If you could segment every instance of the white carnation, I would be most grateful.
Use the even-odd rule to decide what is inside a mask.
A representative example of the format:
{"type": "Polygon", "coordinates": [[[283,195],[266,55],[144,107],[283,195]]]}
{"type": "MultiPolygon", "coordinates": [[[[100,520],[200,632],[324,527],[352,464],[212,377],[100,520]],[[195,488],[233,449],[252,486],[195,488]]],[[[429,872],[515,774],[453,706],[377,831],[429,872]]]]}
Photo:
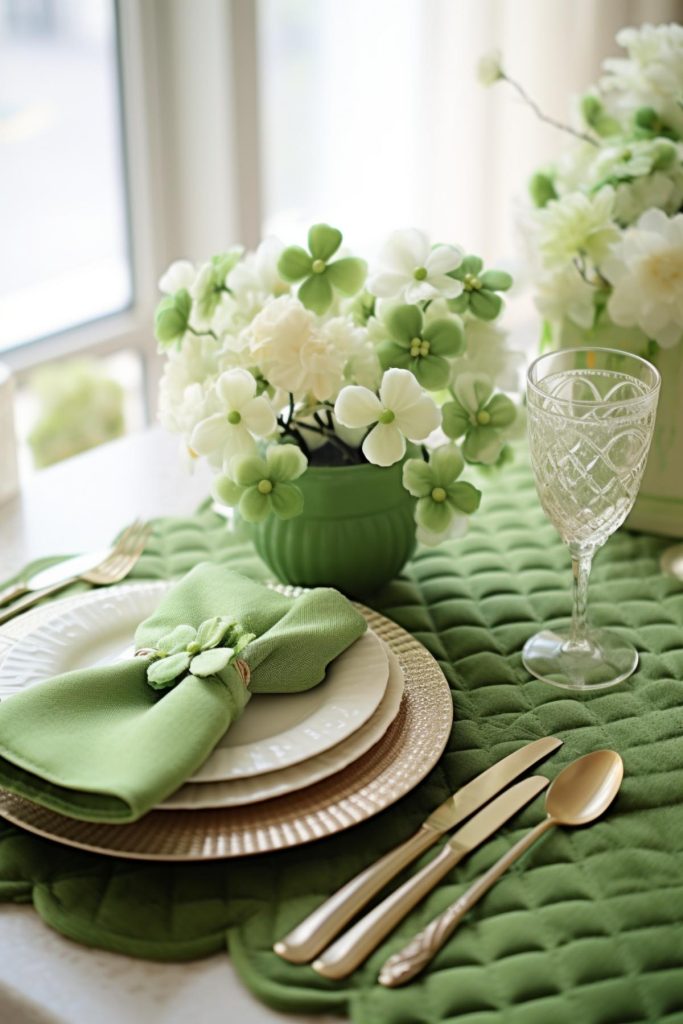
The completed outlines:
{"type": "Polygon", "coordinates": [[[252,322],[246,333],[252,361],[269,382],[301,399],[310,393],[319,401],[329,400],[335,397],[342,385],[345,354],[326,338],[315,316],[293,297],[283,296],[268,303],[252,322]]]}
{"type": "Polygon", "coordinates": [[[635,226],[627,229],[601,268],[603,274],[614,287],[606,308],[613,322],[624,327],[637,326],[651,339],[666,347],[676,344],[683,333],[683,213],[669,219],[662,210],[650,210],[642,215],[635,226]]]}

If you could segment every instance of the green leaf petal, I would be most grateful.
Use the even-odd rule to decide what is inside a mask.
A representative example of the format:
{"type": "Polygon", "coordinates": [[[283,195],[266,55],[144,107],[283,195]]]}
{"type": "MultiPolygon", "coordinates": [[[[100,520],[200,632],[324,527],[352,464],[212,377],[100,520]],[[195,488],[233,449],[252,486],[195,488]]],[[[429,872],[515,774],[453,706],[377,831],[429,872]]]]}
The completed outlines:
{"type": "Polygon", "coordinates": [[[242,633],[234,644],[234,651],[236,655],[242,652],[257,635],[254,633],[242,633]]]}
{"type": "Polygon", "coordinates": [[[471,429],[468,433],[463,444],[463,454],[468,462],[479,462],[487,464],[495,462],[499,456],[503,443],[496,431],[489,426],[479,426],[471,429]]]}
{"type": "Polygon", "coordinates": [[[480,280],[484,288],[495,291],[503,291],[507,290],[512,286],[513,280],[512,276],[506,272],[498,270],[490,270],[481,275],[480,280]]]}
{"type": "Polygon", "coordinates": [[[226,475],[219,475],[214,480],[212,488],[212,492],[215,499],[220,503],[230,506],[237,506],[243,492],[243,488],[226,475]]]}
{"type": "Polygon", "coordinates": [[[376,351],[382,368],[384,370],[394,367],[403,368],[408,368],[412,360],[410,355],[409,346],[400,343],[396,341],[387,341],[379,344],[376,351]]]}
{"type": "Polygon", "coordinates": [[[488,321],[495,319],[498,315],[502,307],[502,299],[494,292],[484,289],[480,291],[475,291],[470,293],[470,308],[473,314],[480,319],[488,321]]]}
{"type": "Polygon", "coordinates": [[[466,514],[471,514],[477,510],[480,504],[481,498],[481,492],[472,485],[466,482],[458,482],[448,487],[447,490],[449,503],[460,511],[466,514]]]}
{"type": "Polygon", "coordinates": [[[347,257],[336,261],[328,265],[324,274],[333,286],[345,295],[353,295],[361,289],[364,283],[367,272],[367,264],[363,260],[351,257],[347,257]]]}
{"type": "Polygon", "coordinates": [[[416,522],[421,526],[434,533],[441,533],[447,530],[453,517],[453,512],[448,502],[435,502],[429,496],[418,500],[415,516],[416,522]]]}
{"type": "Polygon", "coordinates": [[[465,275],[470,274],[475,276],[479,274],[483,267],[483,261],[480,257],[470,254],[465,256],[457,268],[448,275],[453,276],[460,280],[464,279],[465,275]]]}
{"type": "Polygon", "coordinates": [[[447,385],[450,375],[450,368],[445,359],[437,355],[429,355],[410,359],[409,369],[413,372],[421,386],[430,391],[440,390],[447,385]]]}
{"type": "Polygon", "coordinates": [[[442,427],[445,434],[450,438],[455,439],[461,437],[466,431],[470,424],[468,413],[456,399],[445,404],[442,408],[442,427]]]}
{"type": "Polygon", "coordinates": [[[256,485],[263,479],[268,477],[268,468],[265,460],[256,455],[234,456],[230,463],[230,472],[235,483],[242,487],[250,487],[256,485]]]}
{"type": "Polygon", "coordinates": [[[273,510],[279,518],[286,519],[292,518],[298,515],[302,512],[304,505],[304,500],[302,492],[296,485],[289,483],[277,483],[274,488],[271,494],[271,499],[273,510]]]}
{"type": "Polygon", "coordinates": [[[464,373],[459,375],[452,387],[456,398],[464,409],[471,413],[475,413],[480,410],[492,394],[492,386],[489,378],[483,375],[471,373],[464,373]]]}
{"type": "Polygon", "coordinates": [[[402,479],[404,488],[413,496],[420,498],[427,497],[433,488],[434,484],[431,466],[422,459],[409,459],[404,463],[402,479]]]}
{"type": "Polygon", "coordinates": [[[215,675],[227,666],[234,653],[233,648],[215,648],[210,650],[206,650],[195,656],[190,663],[190,672],[197,677],[204,678],[210,676],[215,675]]]}
{"type": "Polygon", "coordinates": [[[239,511],[243,518],[248,522],[256,523],[261,522],[267,518],[271,509],[271,500],[270,495],[265,495],[260,492],[257,487],[253,486],[246,490],[241,499],[239,505],[239,511]]]}
{"type": "Polygon", "coordinates": [[[339,247],[343,237],[341,232],[337,229],[323,223],[312,226],[308,233],[308,243],[310,252],[315,259],[319,259],[325,261],[329,260],[339,247]]]}
{"type": "Polygon", "coordinates": [[[430,459],[430,464],[434,481],[433,486],[439,486],[445,488],[449,488],[461,473],[465,465],[463,457],[457,445],[443,445],[432,452],[430,459]]]}
{"type": "Polygon", "coordinates": [[[159,304],[155,313],[155,335],[158,341],[163,344],[168,344],[180,339],[186,331],[192,305],[192,301],[188,291],[183,289],[173,295],[165,297],[159,304]]]}
{"type": "Polygon", "coordinates": [[[277,268],[280,275],[285,281],[292,282],[297,282],[311,273],[312,261],[311,257],[303,248],[296,246],[292,246],[283,250],[278,261],[277,268]]]}
{"type": "Polygon", "coordinates": [[[471,293],[464,291],[461,295],[454,299],[448,301],[448,308],[453,312],[457,314],[462,314],[469,308],[470,302],[470,297],[471,293]]]}
{"type": "Polygon", "coordinates": [[[301,476],[306,469],[308,464],[305,455],[295,444],[284,444],[279,446],[274,445],[269,447],[266,454],[266,462],[268,469],[267,478],[274,482],[282,482],[294,480],[301,476]]]}
{"type": "Polygon", "coordinates": [[[305,280],[299,289],[298,298],[305,307],[320,315],[326,312],[333,300],[333,292],[326,273],[312,275],[305,280]]]}
{"type": "Polygon", "coordinates": [[[196,640],[196,631],[191,625],[181,624],[174,628],[172,632],[160,638],[157,644],[157,648],[165,655],[174,655],[179,652],[184,651],[189,644],[196,640]]]}
{"type": "Polygon", "coordinates": [[[516,420],[517,410],[515,404],[510,398],[500,393],[493,396],[491,400],[485,407],[491,418],[490,421],[490,426],[500,429],[510,426],[516,420]]]}
{"type": "Polygon", "coordinates": [[[541,208],[545,207],[551,200],[558,198],[552,177],[548,173],[538,172],[532,176],[529,185],[529,193],[536,207],[541,208]]]}
{"type": "Polygon", "coordinates": [[[423,332],[423,337],[430,342],[430,350],[433,355],[453,357],[461,353],[465,346],[465,339],[461,324],[454,319],[450,320],[440,319],[429,324],[423,332]]]}
{"type": "Polygon", "coordinates": [[[147,680],[155,689],[161,689],[173,684],[175,680],[187,670],[190,662],[190,655],[186,652],[181,652],[154,662],[147,669],[147,680]]]}
{"type": "Polygon", "coordinates": [[[232,625],[231,620],[225,617],[217,616],[203,622],[200,626],[197,632],[196,642],[201,650],[205,650],[216,647],[221,642],[232,625]]]}
{"type": "Polygon", "coordinates": [[[422,337],[423,317],[421,310],[417,306],[406,304],[397,307],[390,312],[386,319],[386,325],[391,334],[398,342],[409,346],[414,337],[422,337]]]}

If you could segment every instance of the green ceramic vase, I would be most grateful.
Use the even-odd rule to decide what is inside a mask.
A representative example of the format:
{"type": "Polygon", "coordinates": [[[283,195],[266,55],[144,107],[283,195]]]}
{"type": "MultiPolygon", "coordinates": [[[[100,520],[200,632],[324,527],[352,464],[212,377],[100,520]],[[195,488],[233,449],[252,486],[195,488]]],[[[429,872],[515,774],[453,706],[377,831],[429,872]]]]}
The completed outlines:
{"type": "Polygon", "coordinates": [[[353,597],[361,597],[371,594],[397,575],[413,552],[416,544],[414,514],[415,501],[402,486],[402,462],[386,468],[365,464],[342,467],[309,467],[297,483],[304,495],[304,509],[301,515],[285,521],[274,516],[253,527],[253,540],[259,554],[281,582],[304,586],[330,585],[353,597]]]}

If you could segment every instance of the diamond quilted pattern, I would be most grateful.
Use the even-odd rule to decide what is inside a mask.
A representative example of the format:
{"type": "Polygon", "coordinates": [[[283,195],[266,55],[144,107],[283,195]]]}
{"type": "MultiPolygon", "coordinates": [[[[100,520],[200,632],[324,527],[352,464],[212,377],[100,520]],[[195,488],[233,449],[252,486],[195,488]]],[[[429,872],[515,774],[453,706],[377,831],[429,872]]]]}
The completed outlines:
{"type": "MultiPolygon", "coordinates": [[[[438,660],[451,685],[455,709],[453,733],[445,755],[419,788],[375,819],[334,838],[280,854],[207,865],[149,865],[100,858],[38,839],[6,825],[0,831],[0,898],[32,902],[48,923],[79,941],[154,959],[188,959],[229,946],[230,954],[245,982],[263,999],[280,1010],[346,1013],[358,1024],[626,1024],[683,1023],[683,586],[658,572],[658,559],[666,541],[619,532],[595,558],[589,607],[595,622],[629,636],[641,652],[639,672],[615,689],[571,697],[527,676],[521,662],[521,646],[541,624],[557,625],[570,611],[568,555],[539,509],[528,470],[521,464],[498,482],[487,480],[483,509],[466,539],[419,553],[402,578],[389,585],[372,603],[418,637],[438,660]],[[540,800],[458,867],[351,979],[337,984],[275,958],[270,946],[336,887],[415,829],[430,809],[456,787],[526,740],[554,732],[566,743],[541,770],[551,776],[586,751],[610,745],[623,753],[626,772],[623,787],[609,815],[583,830],[554,830],[524,856],[471,913],[421,979],[403,989],[387,991],[374,984],[380,965],[541,817],[540,800]]],[[[223,523],[206,508],[190,520],[160,520],[135,576],[158,578],[182,574],[200,559],[213,559],[264,579],[267,574],[245,538],[228,538],[223,523]]]]}

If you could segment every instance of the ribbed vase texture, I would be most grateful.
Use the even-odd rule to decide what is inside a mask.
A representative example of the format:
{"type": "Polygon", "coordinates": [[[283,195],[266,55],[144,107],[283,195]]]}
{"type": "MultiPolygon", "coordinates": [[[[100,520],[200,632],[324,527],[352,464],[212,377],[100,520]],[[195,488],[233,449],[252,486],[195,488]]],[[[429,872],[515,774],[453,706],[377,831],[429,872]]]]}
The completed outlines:
{"type": "Polygon", "coordinates": [[[281,520],[274,516],[254,527],[253,538],[256,550],[280,581],[301,586],[332,586],[353,597],[361,597],[373,593],[399,573],[415,548],[414,500],[402,486],[402,463],[386,468],[366,464],[343,467],[310,467],[297,482],[304,494],[304,512],[291,520],[281,520]]]}

